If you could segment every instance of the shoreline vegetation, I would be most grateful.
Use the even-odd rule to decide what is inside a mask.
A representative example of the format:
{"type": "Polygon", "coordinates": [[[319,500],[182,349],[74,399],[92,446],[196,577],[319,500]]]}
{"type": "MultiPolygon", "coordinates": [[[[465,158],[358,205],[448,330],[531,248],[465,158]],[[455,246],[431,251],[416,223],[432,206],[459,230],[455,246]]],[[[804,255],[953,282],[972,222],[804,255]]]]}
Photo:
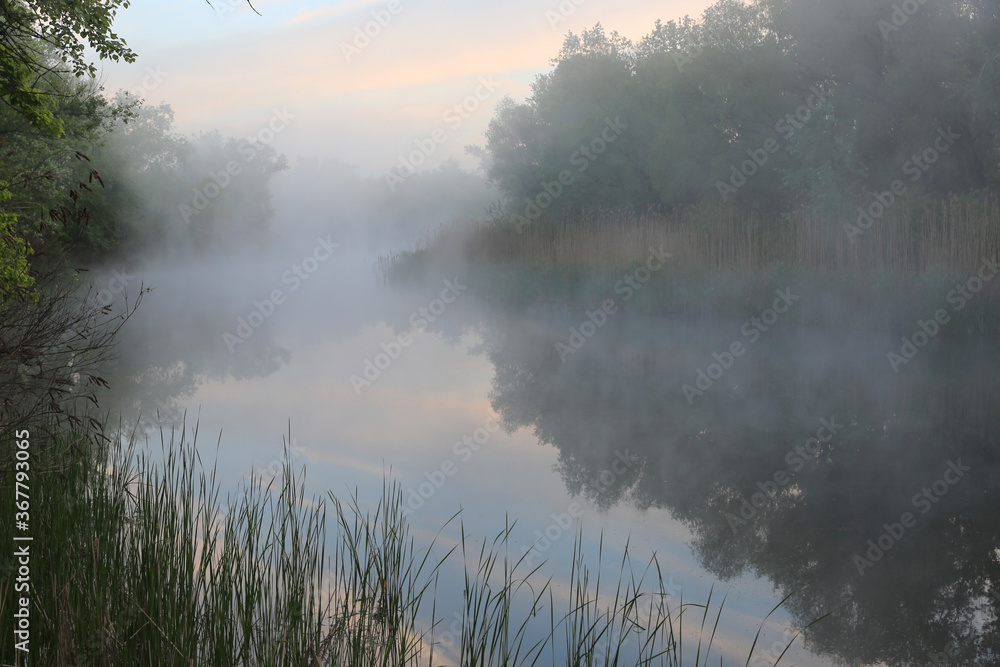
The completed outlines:
{"type": "Polygon", "coordinates": [[[509,218],[444,227],[417,249],[379,257],[375,271],[384,283],[399,287],[459,271],[474,293],[493,307],[520,309],[541,305],[555,309],[578,310],[599,307],[606,297],[625,304],[631,312],[652,316],[679,316],[691,319],[747,318],[770,304],[777,289],[790,289],[802,298],[790,319],[802,325],[901,331],[943,309],[954,311],[954,321],[944,335],[1000,333],[1000,285],[993,279],[1000,256],[1000,203],[994,194],[981,194],[934,201],[899,202],[862,228],[857,225],[862,211],[843,208],[841,216],[820,216],[806,212],[768,216],[712,208],[681,215],[626,210],[585,212],[577,215],[543,216],[527,225],[509,218]],[[662,266],[642,268],[653,255],[670,254],[662,266]]]}
{"type": "MultiPolygon", "coordinates": [[[[406,521],[401,487],[387,479],[376,503],[365,503],[356,491],[350,498],[305,496],[304,472],[293,469],[287,447],[282,473],[272,480],[251,469],[240,488],[223,487],[198,442],[198,427],[159,432],[159,447],[136,427],[128,428],[97,412],[102,363],[112,356],[117,335],[148,289],[141,286],[120,311],[107,306],[71,272],[40,277],[31,289],[5,301],[0,339],[6,352],[0,372],[10,398],[0,406],[0,427],[10,435],[0,446],[0,495],[26,516],[0,523],[0,539],[17,546],[0,557],[0,625],[20,628],[16,614],[26,614],[31,663],[58,665],[434,665],[611,664],[706,665],[719,656],[712,645],[725,602],[688,603],[665,584],[656,555],[640,562],[628,545],[612,565],[602,544],[594,560],[577,535],[566,581],[556,581],[539,566],[513,556],[514,523],[492,537],[472,534],[456,514],[458,539],[451,548],[417,545],[406,521]],[[437,583],[458,569],[465,580],[461,596],[446,596],[437,583]],[[617,581],[602,578],[602,561],[619,568],[617,581]]],[[[0,664],[26,664],[14,641],[0,643],[0,664]]],[[[781,658],[769,654],[769,666],[781,658]]]]}
{"type": "MultiPolygon", "coordinates": [[[[566,591],[536,567],[509,556],[513,523],[491,539],[475,540],[461,523],[458,543],[446,551],[418,548],[405,519],[401,487],[388,479],[375,506],[363,503],[356,491],[348,500],[305,496],[304,472],[292,468],[286,439],[284,470],[273,480],[254,474],[223,502],[215,468],[205,466],[197,449],[198,429],[160,432],[160,455],[134,431],[96,439],[83,423],[68,428],[21,432],[31,447],[31,659],[44,664],[269,665],[502,665],[547,664],[590,665],[708,665],[724,602],[695,604],[669,594],[656,556],[638,563],[625,545],[617,583],[600,580],[603,542],[594,565],[583,553],[581,535],[576,538],[566,591]],[[447,627],[437,586],[447,562],[460,560],[465,579],[462,599],[453,601],[462,621],[447,627]],[[336,531],[332,554],[326,552],[328,518],[336,531]],[[528,624],[537,615],[547,627],[540,632],[528,624]]],[[[15,576],[4,576],[0,616],[5,627],[13,627],[15,576]]],[[[8,451],[0,478],[5,498],[11,495],[14,456],[8,451]]],[[[3,664],[24,664],[9,641],[0,650],[3,664]]],[[[3,521],[0,538],[13,543],[14,525],[3,521]]],[[[763,631],[766,617],[758,627],[751,656],[763,631]]],[[[779,664],[781,656],[769,654],[767,665],[779,664]]],[[[14,565],[9,554],[3,567],[9,574],[14,565]]]]}
{"type": "MultiPolygon", "coordinates": [[[[93,402],[122,317],[46,283],[45,274],[69,263],[123,261],[148,251],[198,262],[240,246],[267,248],[272,239],[271,182],[289,163],[270,143],[293,116],[276,111],[254,138],[176,134],[172,107],[102,90],[92,58],[133,62],[138,56],[111,28],[129,2],[31,3],[15,0],[0,6],[0,115],[5,145],[0,180],[0,424],[7,435],[0,447],[0,491],[13,515],[18,483],[30,490],[30,597],[15,596],[22,565],[12,548],[0,560],[0,625],[13,629],[15,609],[29,609],[33,665],[439,665],[445,650],[460,665],[543,664],[557,651],[571,665],[629,664],[619,648],[657,665],[707,665],[723,605],[669,600],[655,559],[635,565],[625,556],[617,583],[602,589],[577,540],[567,597],[507,556],[511,526],[476,549],[462,524],[458,546],[438,557],[420,551],[406,528],[399,488],[387,481],[380,503],[305,497],[302,479],[289,465],[273,483],[256,476],[223,501],[215,470],[202,465],[194,434],[161,432],[160,457],[140,446],[137,434],[63,404],[93,402]],[[446,558],[461,559],[465,575],[460,636],[436,645],[437,588],[446,558]],[[680,621],[693,611],[698,631],[688,636],[680,621]],[[535,615],[549,616],[548,629],[533,637],[535,615]],[[338,533],[328,560],[327,517],[338,533]]],[[[436,271],[461,271],[472,292],[498,309],[589,309],[619,297],[624,309],[643,316],[746,319],[771,304],[776,290],[793,290],[797,303],[789,323],[911,332],[946,308],[951,319],[940,335],[996,335],[1000,328],[1000,294],[993,274],[1000,251],[1000,214],[995,193],[1000,182],[1000,68],[994,66],[1000,25],[994,8],[975,3],[923,3],[919,13],[895,20],[896,0],[852,3],[720,0],[701,16],[657,24],[637,43],[596,26],[566,38],[550,72],[538,76],[526,101],[498,100],[483,144],[469,150],[512,208],[477,226],[447,228],[417,251],[382,258],[376,269],[392,285],[414,284],[436,271]],[[528,219],[515,213],[523,201],[546,210],[528,219]],[[669,261],[645,264],[654,249],[669,261]]],[[[395,198],[380,194],[378,237],[393,235],[392,222],[410,223],[473,199],[470,175],[449,167],[420,184],[416,174],[395,198]]],[[[346,176],[314,165],[303,169],[322,191],[346,176]]],[[[0,648],[4,664],[24,664],[9,636],[0,648]]],[[[19,527],[4,519],[0,535],[10,546],[19,527]]]]}

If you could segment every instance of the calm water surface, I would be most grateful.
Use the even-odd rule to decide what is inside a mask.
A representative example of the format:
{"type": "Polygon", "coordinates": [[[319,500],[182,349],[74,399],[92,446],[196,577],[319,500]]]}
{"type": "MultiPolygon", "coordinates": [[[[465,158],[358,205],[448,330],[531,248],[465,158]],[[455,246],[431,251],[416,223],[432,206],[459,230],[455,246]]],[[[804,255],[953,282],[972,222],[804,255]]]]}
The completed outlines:
{"type": "MultiPolygon", "coordinates": [[[[655,550],[671,592],[690,603],[727,597],[712,655],[743,666],[760,622],[785,595],[795,593],[768,621],[754,656],[766,661],[771,646],[823,614],[834,612],[798,640],[780,664],[996,664],[1000,601],[996,503],[998,399],[995,378],[1000,347],[994,339],[956,337],[944,328],[906,364],[891,367],[886,353],[900,350],[899,337],[863,331],[807,329],[778,321],[749,337],[740,319],[698,322],[646,317],[622,309],[571,341],[588,316],[539,302],[519,311],[488,307],[462,286],[462,275],[397,291],[377,285],[372,255],[335,254],[295,281],[287,273],[317,246],[306,239],[274,259],[246,257],[188,267],[150,265],[133,269],[134,282],[155,286],[127,328],[114,378],[120,390],[115,408],[145,425],[199,422],[203,453],[212,451],[221,431],[220,468],[234,488],[252,469],[276,470],[290,425],[296,465],[305,465],[310,492],[358,493],[364,502],[376,502],[386,476],[399,480],[416,536],[425,545],[457,510],[473,543],[492,540],[513,519],[512,548],[555,577],[557,592],[564,592],[575,535],[582,525],[584,551],[593,566],[602,539],[604,571],[616,576],[626,540],[640,565],[655,550]],[[241,319],[260,324],[245,341],[233,344],[241,319]],[[280,303],[263,303],[281,289],[280,303]]],[[[448,603],[461,593],[459,560],[452,561],[440,587],[447,627],[448,603]]],[[[445,548],[458,538],[454,523],[438,539],[445,548]]]]}

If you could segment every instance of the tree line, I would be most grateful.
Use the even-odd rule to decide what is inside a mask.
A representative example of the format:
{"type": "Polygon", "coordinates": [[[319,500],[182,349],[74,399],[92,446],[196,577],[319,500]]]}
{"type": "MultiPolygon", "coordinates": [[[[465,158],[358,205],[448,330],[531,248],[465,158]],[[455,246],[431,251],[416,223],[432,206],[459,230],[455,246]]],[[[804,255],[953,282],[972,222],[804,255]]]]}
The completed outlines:
{"type": "Polygon", "coordinates": [[[670,211],[727,207],[780,213],[805,208],[832,215],[869,203],[900,181],[910,193],[935,199],[996,188],[1000,166],[1000,0],[718,0],[697,20],[657,21],[651,32],[635,42],[601,26],[567,36],[550,72],[538,76],[526,101],[502,100],[488,126],[485,145],[467,149],[480,160],[487,177],[503,191],[509,214],[522,219],[583,209],[656,207],[670,211]],[[626,128],[613,142],[602,136],[610,122],[626,128]]]}

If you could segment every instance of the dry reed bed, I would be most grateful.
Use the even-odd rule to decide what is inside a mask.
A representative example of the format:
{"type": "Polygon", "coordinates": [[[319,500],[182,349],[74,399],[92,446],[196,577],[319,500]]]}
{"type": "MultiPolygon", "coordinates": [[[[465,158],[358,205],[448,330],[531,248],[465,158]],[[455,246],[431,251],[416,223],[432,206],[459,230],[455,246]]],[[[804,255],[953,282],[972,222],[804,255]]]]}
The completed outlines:
{"type": "Polygon", "coordinates": [[[528,225],[500,224],[445,228],[424,247],[430,256],[440,259],[461,257],[470,264],[537,264],[609,269],[647,258],[651,246],[672,252],[669,270],[682,271],[708,270],[754,272],[781,265],[828,271],[883,271],[908,274],[931,272],[957,274],[977,271],[983,260],[1000,256],[1000,204],[996,197],[957,198],[917,208],[900,205],[891,208],[868,228],[850,238],[844,223],[856,225],[857,211],[845,211],[831,219],[803,212],[776,218],[720,210],[709,217],[673,216],[656,212],[600,211],[557,220],[540,220],[528,225]]]}

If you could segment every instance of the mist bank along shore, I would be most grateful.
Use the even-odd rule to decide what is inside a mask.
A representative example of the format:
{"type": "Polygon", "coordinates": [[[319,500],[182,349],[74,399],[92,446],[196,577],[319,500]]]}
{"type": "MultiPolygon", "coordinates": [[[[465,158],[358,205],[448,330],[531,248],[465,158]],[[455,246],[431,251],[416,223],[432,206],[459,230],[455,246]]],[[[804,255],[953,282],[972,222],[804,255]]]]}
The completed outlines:
{"type": "Polygon", "coordinates": [[[529,226],[503,219],[443,227],[423,247],[381,258],[378,270],[387,282],[404,286],[458,272],[468,284],[472,293],[493,306],[518,310],[541,307],[578,312],[616,312],[701,319],[749,319],[771,306],[776,290],[789,290],[799,297],[796,307],[781,319],[805,325],[911,333],[920,322],[933,321],[941,325],[934,335],[1000,334],[1000,289],[995,278],[1000,270],[1000,210],[993,194],[934,201],[900,199],[857,235],[851,209],[845,205],[836,216],[801,212],[787,215],[747,214],[724,208],[704,209],[683,215],[628,211],[602,211],[540,218],[529,226]]]}

